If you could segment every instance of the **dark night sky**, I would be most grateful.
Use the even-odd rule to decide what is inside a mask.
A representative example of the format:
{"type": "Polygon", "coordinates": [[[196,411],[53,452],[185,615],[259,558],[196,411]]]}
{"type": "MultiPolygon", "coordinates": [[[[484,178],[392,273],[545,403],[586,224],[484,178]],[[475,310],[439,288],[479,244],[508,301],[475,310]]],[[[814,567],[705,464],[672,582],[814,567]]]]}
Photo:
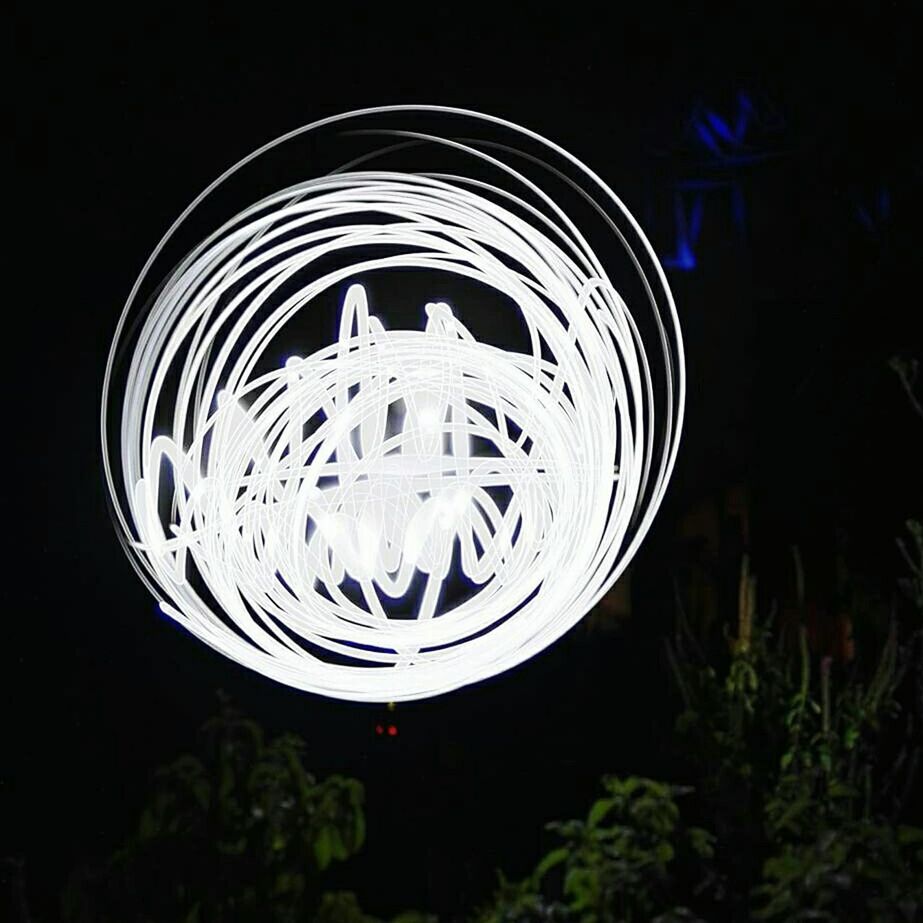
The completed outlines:
{"type": "Polygon", "coordinates": [[[921,306],[911,291],[919,273],[919,73],[912,68],[912,4],[869,4],[867,17],[809,22],[775,4],[737,18],[702,14],[698,5],[581,18],[530,8],[522,22],[442,4],[412,23],[388,6],[292,18],[288,7],[251,6],[245,16],[152,13],[122,18],[43,8],[16,28],[17,166],[8,183],[26,207],[6,296],[8,397],[6,522],[11,558],[4,584],[4,730],[0,756],[1,854],[24,856],[35,908],[53,906],[62,879],[76,862],[110,851],[132,824],[151,768],[192,745],[196,727],[213,711],[218,686],[271,731],[294,730],[307,738],[312,769],[356,774],[367,786],[369,837],[364,852],[335,876],[377,914],[417,906],[446,911],[489,891],[497,865],[520,874],[538,857],[542,823],[581,811],[602,771],[665,772],[658,722],[669,702],[658,637],[670,616],[663,594],[675,518],[701,495],[740,478],[752,483],[761,543],[781,545],[839,524],[851,532],[855,554],[888,571],[900,517],[920,509],[920,491],[913,496],[912,422],[884,360],[896,351],[921,353],[913,328],[921,306]],[[695,271],[670,273],[687,339],[690,383],[688,430],[667,504],[639,561],[634,620],[621,634],[591,645],[578,630],[536,660],[476,688],[397,708],[400,738],[382,742],[372,731],[382,709],[299,694],[226,661],[160,617],[124,558],[108,519],[98,450],[98,403],[105,355],[123,301],[147,254],[174,217],[220,171],[259,144],[297,125],[346,109],[396,102],[432,102],[481,109],[529,126],[571,149],[622,194],[664,254],[673,246],[671,183],[696,172],[680,152],[685,118],[696,101],[729,111],[741,89],[772,104],[783,125],[760,142],[774,157],[742,169],[748,210],[742,239],[716,207],[706,212],[695,271]],[[856,214],[886,186],[890,194],[889,219],[869,231],[856,214]]]}

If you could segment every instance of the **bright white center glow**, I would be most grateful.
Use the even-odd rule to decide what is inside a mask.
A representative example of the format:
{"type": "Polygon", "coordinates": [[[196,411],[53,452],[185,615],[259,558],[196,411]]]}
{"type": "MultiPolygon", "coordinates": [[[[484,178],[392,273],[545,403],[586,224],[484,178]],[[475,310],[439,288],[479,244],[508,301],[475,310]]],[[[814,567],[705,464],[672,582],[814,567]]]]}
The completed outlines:
{"type": "MultiPolygon", "coordinates": [[[[594,605],[625,568],[658,508],[676,456],[683,406],[682,348],[672,297],[647,241],[611,190],[563,151],[509,124],[466,113],[522,133],[569,160],[635,231],[667,310],[662,317],[647,276],[633,260],[648,294],[665,367],[658,393],[640,329],[596,255],[555,202],[511,168],[503,168],[522,194],[456,175],[349,170],[302,182],[248,208],[199,245],[170,276],[141,320],[121,400],[119,441],[120,487],[110,469],[106,410],[114,361],[132,298],[120,323],[107,371],[103,412],[104,454],[116,515],[143,578],[159,597],[164,612],[225,655],[293,687],[342,698],[377,701],[419,698],[449,690],[508,669],[549,645],[594,605]],[[419,329],[386,329],[360,280],[368,273],[415,268],[460,275],[500,294],[514,305],[530,346],[518,352],[476,339],[464,325],[465,304],[428,303],[419,329]],[[330,289],[343,299],[337,340],[306,356],[297,353],[266,369],[288,322],[330,289]],[[468,587],[460,599],[447,598],[449,584],[468,587]],[[332,255],[345,258],[333,268],[323,268],[332,255]]],[[[463,151],[494,166],[496,156],[466,142],[463,151]]]]}

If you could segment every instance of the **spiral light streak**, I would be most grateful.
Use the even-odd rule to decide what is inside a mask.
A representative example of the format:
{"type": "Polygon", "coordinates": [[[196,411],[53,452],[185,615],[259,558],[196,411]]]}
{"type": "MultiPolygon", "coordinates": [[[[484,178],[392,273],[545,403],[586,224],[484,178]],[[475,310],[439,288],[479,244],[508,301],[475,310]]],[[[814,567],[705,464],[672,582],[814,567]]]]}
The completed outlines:
{"type": "Polygon", "coordinates": [[[656,514],[675,460],[683,416],[685,374],[677,313],[663,272],[640,228],[611,190],[578,161],[540,136],[490,116],[439,107],[386,107],[333,117],[278,139],[227,171],[178,219],[145,266],[120,320],[107,366],[102,409],[103,457],[116,520],[137,571],[169,615],[198,638],[236,661],[292,687],[346,699],[390,702],[435,695],[499,673],[541,651],[575,624],[622,574],[656,514]],[[155,258],[188,215],[229,176],[265,151],[323,127],[414,112],[467,119],[465,135],[386,130],[390,144],[431,145],[478,166],[472,174],[370,170],[376,151],[265,198],[231,218],[183,259],[139,315],[138,295],[155,258]],[[466,278],[514,304],[528,344],[518,351],[478,339],[464,326],[465,304],[427,303],[419,329],[388,329],[362,280],[394,270],[427,270],[466,278]],[[612,245],[634,267],[647,300],[647,337],[607,274],[605,256],[593,251],[565,210],[523,168],[541,162],[539,174],[563,180],[597,216],[612,245]],[[341,303],[338,338],[317,351],[271,364],[292,322],[327,292],[341,303]],[[530,145],[530,152],[471,138],[471,125],[500,128],[530,145]],[[462,601],[446,603],[446,582],[455,579],[472,589],[462,601]],[[113,388],[114,370],[123,353],[129,357],[124,387],[113,388]]]}

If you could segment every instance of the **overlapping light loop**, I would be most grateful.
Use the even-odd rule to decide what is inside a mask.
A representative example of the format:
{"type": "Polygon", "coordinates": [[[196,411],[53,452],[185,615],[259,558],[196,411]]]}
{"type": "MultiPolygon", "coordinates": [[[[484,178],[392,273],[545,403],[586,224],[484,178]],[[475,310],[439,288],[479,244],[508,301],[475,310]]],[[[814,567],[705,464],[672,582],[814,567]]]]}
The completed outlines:
{"type": "MultiPolygon", "coordinates": [[[[491,148],[448,136],[422,139],[455,148],[503,178],[495,184],[456,174],[379,172],[360,164],[307,180],[260,201],[226,223],[181,261],[138,322],[123,393],[109,394],[114,366],[140,286],[136,286],[119,326],[107,368],[102,427],[106,469],[116,517],[137,568],[169,616],[225,655],[293,687],[342,698],[385,702],[434,695],[498,673],[539,652],[579,620],[618,578],[651,524],[673,466],[681,427],[684,389],[682,345],[672,296],[648,242],[613,192],[571,156],[530,132],[475,113],[443,112],[506,128],[546,147],[593,187],[581,193],[607,223],[615,245],[626,248],[641,278],[656,335],[649,344],[596,254],[556,201],[491,148]],[[516,307],[530,347],[515,351],[476,338],[464,324],[465,304],[428,303],[421,329],[387,329],[361,280],[380,271],[410,268],[451,273],[496,291],[516,307]],[[338,339],[321,349],[265,369],[290,321],[329,290],[342,299],[338,339]],[[472,591],[459,601],[446,601],[445,585],[451,579],[467,581],[472,591]],[[118,403],[117,465],[110,457],[110,407],[118,403]],[[634,232],[640,260],[611,214],[634,232]]],[[[316,125],[407,110],[396,108],[348,114],[316,125]]]]}

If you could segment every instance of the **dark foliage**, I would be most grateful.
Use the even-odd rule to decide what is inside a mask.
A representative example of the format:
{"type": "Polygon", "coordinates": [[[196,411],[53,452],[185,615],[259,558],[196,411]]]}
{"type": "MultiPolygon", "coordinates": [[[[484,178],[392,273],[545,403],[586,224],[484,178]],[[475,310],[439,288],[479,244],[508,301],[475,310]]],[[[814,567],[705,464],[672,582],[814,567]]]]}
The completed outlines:
{"type": "Polygon", "coordinates": [[[238,714],[225,700],[219,715],[203,725],[199,753],[183,755],[156,772],[150,796],[133,836],[103,864],[77,872],[64,898],[64,918],[74,923],[143,921],[153,923],[215,923],[255,921],[301,921],[315,909],[320,899],[320,875],[331,863],[346,859],[361,847],[365,834],[362,785],[357,780],[333,775],[319,782],[304,767],[304,741],[291,734],[266,741],[258,724],[238,714]]]}

